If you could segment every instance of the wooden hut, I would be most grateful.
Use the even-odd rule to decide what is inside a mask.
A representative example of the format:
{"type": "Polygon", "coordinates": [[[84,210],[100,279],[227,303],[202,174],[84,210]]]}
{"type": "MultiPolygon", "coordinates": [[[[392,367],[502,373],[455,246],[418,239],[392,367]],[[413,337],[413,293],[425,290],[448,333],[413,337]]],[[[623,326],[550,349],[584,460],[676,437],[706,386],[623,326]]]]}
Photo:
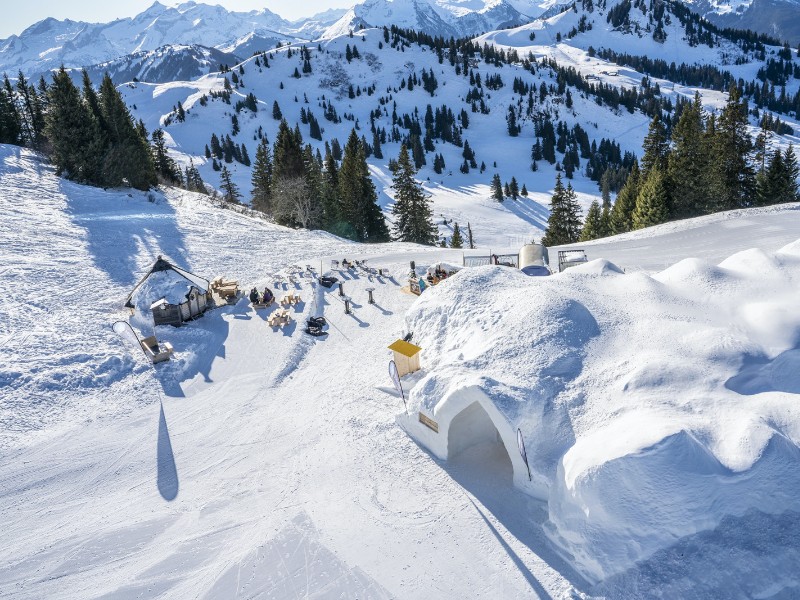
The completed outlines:
{"type": "Polygon", "coordinates": [[[210,304],[209,281],[176,266],[159,256],[150,270],[136,285],[126,300],[125,306],[134,310],[137,303],[146,305],[152,312],[155,325],[167,324],[176,326],[203,314],[210,304]]]}
{"type": "Polygon", "coordinates": [[[401,377],[407,374],[415,372],[420,369],[420,354],[421,348],[409,342],[400,339],[391,344],[388,348],[393,351],[394,357],[394,361],[397,367],[398,373],[401,377]]]}

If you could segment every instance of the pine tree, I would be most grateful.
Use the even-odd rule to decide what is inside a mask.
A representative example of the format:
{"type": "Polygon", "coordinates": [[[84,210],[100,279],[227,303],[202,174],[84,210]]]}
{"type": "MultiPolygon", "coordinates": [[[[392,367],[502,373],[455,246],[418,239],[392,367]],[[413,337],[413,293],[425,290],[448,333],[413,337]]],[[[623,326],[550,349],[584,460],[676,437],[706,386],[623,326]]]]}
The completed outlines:
{"type": "Polygon", "coordinates": [[[798,187],[798,177],[800,177],[800,166],[791,143],[784,152],[783,162],[786,179],[786,188],[785,201],[793,202],[794,201],[800,201],[800,190],[798,187]]]}
{"type": "Polygon", "coordinates": [[[19,110],[20,120],[24,125],[23,129],[26,131],[25,143],[30,147],[37,149],[42,148],[44,141],[44,113],[41,101],[36,89],[33,85],[29,85],[22,71],[19,71],[16,85],[19,101],[19,110]]]}
{"type": "Polygon", "coordinates": [[[709,208],[713,210],[726,210],[748,206],[753,201],[755,182],[754,173],[749,161],[748,155],[752,149],[752,141],[748,132],[747,101],[740,101],[739,89],[733,84],[730,89],[728,101],[716,123],[716,130],[711,141],[713,158],[709,171],[709,198],[713,199],[709,208]]]}
{"type": "Polygon", "coordinates": [[[353,240],[365,242],[383,242],[389,240],[389,232],[382,212],[377,203],[377,194],[368,169],[365,152],[355,129],[352,129],[345,147],[339,175],[339,194],[343,220],[350,225],[353,240]]]}
{"type": "Polygon", "coordinates": [[[699,94],[696,93],[693,103],[686,106],[672,132],[673,148],[669,155],[667,170],[667,178],[672,197],[671,214],[673,218],[686,218],[702,214],[707,206],[707,174],[709,166],[709,154],[704,137],[703,112],[699,94]]]}
{"type": "Polygon", "coordinates": [[[546,231],[541,243],[547,246],[554,246],[573,243],[579,240],[581,229],[580,210],[575,193],[570,184],[565,190],[560,174],[558,172],[554,192],[551,201],[550,214],[546,231]]]}
{"type": "Polygon", "coordinates": [[[455,223],[454,226],[452,236],[451,235],[450,247],[456,249],[461,249],[463,246],[463,242],[460,230],[458,223],[455,223]]]}
{"type": "Polygon", "coordinates": [[[611,211],[611,224],[613,233],[617,234],[627,232],[633,230],[633,221],[632,216],[636,206],[636,200],[639,194],[640,184],[640,172],[637,161],[634,161],[633,165],[624,185],[617,196],[616,200],[611,211]]]}
{"type": "Polygon", "coordinates": [[[221,188],[223,192],[223,199],[228,202],[233,203],[237,203],[241,197],[238,187],[233,181],[231,175],[226,166],[223,165],[220,178],[221,184],[221,188]]]}
{"type": "Polygon", "coordinates": [[[509,185],[509,194],[512,199],[516,200],[519,196],[519,187],[516,179],[513,175],[509,185]]]}
{"type": "Polygon", "coordinates": [[[650,171],[655,168],[665,172],[669,153],[669,147],[666,128],[663,123],[659,113],[656,113],[649,126],[648,133],[643,142],[643,153],[641,164],[642,176],[646,178],[650,171]]]}
{"type": "Polygon", "coordinates": [[[503,190],[502,185],[499,174],[495,174],[492,179],[491,186],[491,198],[499,202],[503,202],[504,198],[503,190]]]}
{"type": "Polygon", "coordinates": [[[273,103],[272,112],[272,116],[274,120],[278,120],[279,122],[283,118],[281,110],[278,104],[277,100],[276,99],[273,103]]]}
{"type": "Polygon", "coordinates": [[[520,193],[521,196],[524,197],[528,197],[528,191],[525,184],[523,183],[520,193]]]}
{"type": "Polygon", "coordinates": [[[507,128],[509,136],[514,137],[518,136],[519,132],[519,128],[517,125],[516,116],[513,105],[510,105],[508,110],[507,117],[507,128]]]}
{"type": "MultiPolygon", "coordinates": [[[[8,85],[0,86],[0,143],[17,145],[21,143],[21,126],[19,116],[14,99],[13,91],[9,81],[8,85]]],[[[7,77],[3,78],[7,81],[7,77]]]]}
{"type": "Polygon", "coordinates": [[[84,103],[70,76],[63,67],[53,75],[53,81],[48,90],[48,100],[49,108],[46,118],[46,133],[52,147],[51,156],[57,173],[75,181],[97,185],[101,184],[101,172],[105,148],[101,141],[102,135],[97,121],[84,103]]]}
{"type": "Polygon", "coordinates": [[[313,149],[309,143],[304,149],[305,179],[307,197],[302,199],[299,206],[296,207],[296,214],[301,227],[310,229],[319,227],[321,222],[322,212],[321,201],[320,201],[322,186],[322,168],[315,158],[313,149]]]}
{"type": "Polygon", "coordinates": [[[432,221],[432,214],[429,197],[415,178],[416,173],[405,144],[402,144],[397,161],[397,166],[393,174],[392,188],[395,193],[395,203],[393,207],[393,213],[396,218],[394,226],[396,240],[429,245],[435,244],[438,233],[432,221]]]}
{"type": "Polygon", "coordinates": [[[119,186],[125,182],[132,187],[145,190],[157,182],[156,174],[148,141],[137,128],[119,92],[114,85],[107,72],[100,86],[100,106],[105,132],[109,145],[103,164],[103,183],[109,186],[119,186]]]}
{"type": "Polygon", "coordinates": [[[632,216],[633,229],[640,229],[666,222],[668,215],[667,200],[668,196],[666,186],[665,177],[660,169],[654,167],[645,180],[636,202],[636,207],[632,216]]]}
{"type": "Polygon", "coordinates": [[[267,214],[272,214],[272,208],[271,204],[272,194],[272,183],[273,167],[270,148],[266,137],[262,137],[256,151],[255,163],[252,170],[251,179],[252,188],[251,192],[252,198],[251,202],[254,209],[258,210],[267,214]]]}
{"type": "Polygon", "coordinates": [[[180,181],[180,172],[175,162],[169,155],[166,146],[163,129],[158,128],[151,134],[152,144],[153,160],[157,175],[164,181],[173,185],[180,181]]]}
{"type": "Polygon", "coordinates": [[[591,204],[586,217],[581,233],[579,241],[588,241],[602,237],[603,226],[602,219],[602,211],[600,205],[596,199],[591,204]]]}
{"type": "Polygon", "coordinates": [[[322,176],[322,187],[321,196],[322,214],[321,219],[322,227],[327,230],[343,237],[347,237],[341,217],[341,211],[338,188],[338,166],[330,148],[326,148],[326,153],[324,159],[324,166],[322,176]]]}
{"type": "Polygon", "coordinates": [[[190,157],[190,165],[185,170],[185,176],[186,188],[191,191],[207,194],[206,188],[198,169],[195,166],[192,159],[190,157]]]}
{"type": "Polygon", "coordinates": [[[759,205],[767,205],[797,201],[798,191],[797,177],[800,170],[791,145],[783,155],[779,149],[774,151],[769,160],[766,170],[758,175],[756,179],[756,197],[759,205]]]}
{"type": "Polygon", "coordinates": [[[284,118],[280,123],[274,146],[273,159],[273,179],[284,179],[303,178],[305,174],[305,166],[303,156],[303,148],[302,137],[298,128],[291,130],[284,118]]]}

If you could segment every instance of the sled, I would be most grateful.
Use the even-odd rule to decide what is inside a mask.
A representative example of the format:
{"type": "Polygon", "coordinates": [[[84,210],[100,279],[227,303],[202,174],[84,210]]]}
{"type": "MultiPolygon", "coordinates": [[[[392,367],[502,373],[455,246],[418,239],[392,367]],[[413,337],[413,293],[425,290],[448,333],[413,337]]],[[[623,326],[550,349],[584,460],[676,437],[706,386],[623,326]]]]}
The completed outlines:
{"type": "Polygon", "coordinates": [[[254,309],[258,310],[263,309],[265,309],[271,306],[274,302],[274,297],[270,302],[266,303],[262,302],[257,302],[251,303],[254,309]]]}
{"type": "Polygon", "coordinates": [[[159,343],[155,336],[150,336],[141,340],[140,343],[145,353],[151,361],[154,364],[169,360],[174,352],[172,345],[169,342],[163,341],[159,343]]]}

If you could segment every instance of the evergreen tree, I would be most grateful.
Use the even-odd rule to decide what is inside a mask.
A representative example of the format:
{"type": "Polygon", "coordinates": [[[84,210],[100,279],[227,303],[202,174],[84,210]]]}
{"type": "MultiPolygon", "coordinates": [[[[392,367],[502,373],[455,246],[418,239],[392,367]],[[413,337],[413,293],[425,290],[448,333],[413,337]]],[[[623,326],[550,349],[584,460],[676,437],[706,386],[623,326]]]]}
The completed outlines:
{"type": "Polygon", "coordinates": [[[340,202],[338,192],[339,185],[338,180],[338,165],[336,161],[333,157],[332,150],[328,148],[324,158],[324,165],[322,177],[321,204],[322,208],[321,223],[323,228],[331,232],[341,236],[346,237],[347,228],[341,218],[341,213],[340,202]]]}
{"type": "Polygon", "coordinates": [[[25,135],[25,144],[30,147],[37,149],[42,148],[44,141],[44,113],[41,101],[36,89],[33,85],[29,85],[22,71],[19,71],[16,85],[17,93],[19,100],[19,109],[18,111],[25,135]]]}
{"type": "Polygon", "coordinates": [[[666,222],[668,215],[667,200],[668,196],[666,186],[665,177],[660,169],[654,168],[646,178],[636,201],[636,207],[632,216],[633,229],[640,229],[666,222]]]}
{"type": "Polygon", "coordinates": [[[516,179],[513,175],[509,185],[509,194],[512,199],[516,200],[519,196],[519,187],[516,179]]]}
{"type": "Polygon", "coordinates": [[[101,167],[105,150],[100,129],[97,121],[82,100],[79,92],[66,70],[62,67],[53,77],[53,81],[48,90],[48,100],[49,108],[46,118],[46,133],[52,148],[51,157],[58,174],[82,183],[101,184],[101,167]]]}
{"type": "Polygon", "coordinates": [[[395,203],[393,207],[393,213],[396,218],[394,226],[396,240],[429,245],[435,244],[438,233],[432,221],[432,213],[429,196],[425,192],[421,184],[415,180],[416,170],[411,162],[407,148],[402,144],[393,175],[392,189],[395,193],[395,203]]]}
{"type": "Polygon", "coordinates": [[[709,189],[709,198],[713,199],[709,208],[713,210],[726,210],[748,206],[752,201],[754,195],[755,177],[748,156],[752,148],[752,141],[748,133],[747,102],[740,100],[738,88],[733,84],[730,89],[728,101],[716,123],[716,131],[711,141],[713,158],[709,171],[710,182],[709,189]]]}
{"type": "Polygon", "coordinates": [[[298,207],[296,212],[300,225],[305,228],[315,228],[319,227],[322,219],[322,210],[320,198],[322,187],[322,169],[314,154],[313,149],[309,143],[304,149],[305,179],[307,198],[302,199],[302,206],[298,207]]]}
{"type": "Polygon", "coordinates": [[[272,112],[272,116],[274,120],[278,120],[279,122],[283,118],[281,110],[278,104],[277,100],[276,99],[273,103],[272,112]]]}
{"type": "Polygon", "coordinates": [[[109,145],[103,163],[103,181],[106,186],[119,186],[125,182],[132,187],[145,190],[157,182],[156,174],[148,141],[136,127],[126,105],[107,73],[100,86],[100,108],[105,132],[109,145]]]}
{"type": "Polygon", "coordinates": [[[366,155],[355,129],[352,129],[345,147],[339,175],[339,194],[343,220],[350,226],[353,240],[365,242],[383,242],[389,240],[389,232],[382,212],[377,203],[377,194],[366,163],[366,155]]]}
{"type": "Polygon", "coordinates": [[[586,217],[580,236],[580,241],[588,241],[602,237],[603,237],[602,211],[600,205],[596,199],[591,204],[586,217]]]}
{"type": "Polygon", "coordinates": [[[523,183],[520,193],[521,196],[524,197],[528,197],[528,191],[525,184],[523,183]]]}
{"type": "MultiPolygon", "coordinates": [[[[19,115],[17,111],[12,87],[9,83],[0,88],[0,143],[17,145],[21,143],[21,127],[19,115]]],[[[7,77],[3,78],[7,81],[7,77]]]]}
{"type": "Polygon", "coordinates": [[[502,185],[499,174],[495,174],[492,179],[491,186],[491,198],[499,202],[503,202],[504,196],[502,185]]]}
{"type": "Polygon", "coordinates": [[[796,201],[798,187],[797,183],[798,169],[797,160],[791,145],[783,155],[779,149],[771,155],[766,170],[758,175],[756,179],[756,196],[758,204],[765,205],[796,201]]]}
{"type": "Polygon", "coordinates": [[[272,183],[273,167],[270,148],[266,137],[262,137],[256,151],[255,163],[252,170],[251,179],[252,189],[251,191],[253,208],[267,214],[272,214],[272,207],[271,203],[272,195],[272,183]]]}
{"type": "Polygon", "coordinates": [[[303,178],[305,174],[305,167],[303,153],[302,137],[298,129],[291,130],[284,118],[280,123],[274,146],[273,159],[273,179],[284,179],[303,178]]]}
{"type": "Polygon", "coordinates": [[[669,148],[666,127],[662,121],[659,113],[656,113],[649,126],[648,133],[644,140],[643,147],[643,154],[641,162],[642,176],[646,178],[651,170],[656,168],[662,171],[662,173],[666,171],[669,148]]]}
{"type": "Polygon", "coordinates": [[[192,159],[190,157],[190,165],[185,170],[185,176],[186,188],[191,191],[207,194],[206,188],[198,169],[195,166],[192,159]]]}
{"type": "Polygon", "coordinates": [[[475,248],[475,244],[473,234],[470,223],[468,221],[467,234],[468,245],[470,249],[474,249],[475,248]]]}
{"type": "Polygon", "coordinates": [[[231,175],[226,166],[223,165],[220,177],[220,183],[223,194],[223,199],[228,202],[233,203],[237,203],[241,197],[238,187],[233,181],[231,175]]]}
{"type": "Polygon", "coordinates": [[[508,110],[507,117],[507,128],[509,136],[514,137],[518,136],[519,132],[519,128],[516,120],[516,116],[513,105],[510,105],[508,110]]]}
{"type": "Polygon", "coordinates": [[[565,190],[560,174],[558,172],[554,192],[551,201],[550,214],[546,231],[541,243],[546,246],[554,246],[573,243],[579,240],[581,228],[580,210],[575,193],[570,184],[565,190]]]}
{"type": "Polygon", "coordinates": [[[174,185],[180,181],[180,172],[174,160],[168,154],[166,147],[163,129],[160,128],[153,131],[151,138],[152,144],[153,160],[157,175],[164,181],[174,185]]]}
{"type": "Polygon", "coordinates": [[[639,194],[640,184],[640,172],[637,161],[634,161],[633,165],[624,185],[617,196],[616,200],[611,211],[611,224],[613,233],[617,234],[627,232],[633,230],[633,221],[632,217],[636,206],[636,200],[639,194]]]}
{"type": "Polygon", "coordinates": [[[699,94],[697,92],[693,102],[684,108],[672,134],[673,148],[669,155],[667,170],[667,179],[672,198],[671,216],[675,218],[686,218],[702,214],[707,204],[707,174],[709,167],[709,155],[704,136],[703,112],[699,94]]]}
{"type": "Polygon", "coordinates": [[[456,249],[461,249],[463,246],[463,241],[458,223],[455,223],[454,226],[452,236],[451,235],[450,247],[456,249]]]}
{"type": "Polygon", "coordinates": [[[800,201],[800,190],[798,187],[798,177],[800,177],[800,166],[791,143],[788,148],[784,151],[783,163],[786,176],[786,201],[800,201]]]}

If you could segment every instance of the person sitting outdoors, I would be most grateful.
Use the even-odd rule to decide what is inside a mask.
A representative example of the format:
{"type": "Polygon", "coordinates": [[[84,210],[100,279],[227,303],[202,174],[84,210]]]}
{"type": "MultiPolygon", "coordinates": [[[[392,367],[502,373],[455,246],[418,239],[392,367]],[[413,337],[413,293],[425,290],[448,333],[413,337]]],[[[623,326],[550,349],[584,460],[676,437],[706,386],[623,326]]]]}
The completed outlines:
{"type": "Polygon", "coordinates": [[[256,287],[253,287],[250,292],[249,294],[249,298],[251,303],[254,304],[258,303],[259,295],[256,287]]]}
{"type": "Polygon", "coordinates": [[[262,297],[262,303],[265,304],[270,304],[272,303],[274,299],[274,295],[272,291],[267,287],[265,287],[264,290],[262,297]]]}

